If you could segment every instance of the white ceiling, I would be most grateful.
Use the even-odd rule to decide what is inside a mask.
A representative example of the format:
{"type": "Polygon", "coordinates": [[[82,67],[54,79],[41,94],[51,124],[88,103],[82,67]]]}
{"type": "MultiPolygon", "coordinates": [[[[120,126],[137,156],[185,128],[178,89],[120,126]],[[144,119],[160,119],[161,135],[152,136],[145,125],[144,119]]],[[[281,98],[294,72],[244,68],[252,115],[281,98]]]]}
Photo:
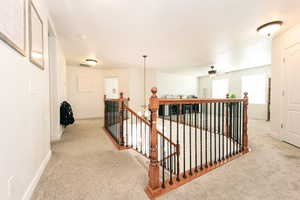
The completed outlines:
{"type": "Polygon", "coordinates": [[[300,22],[300,0],[294,0],[75,0],[48,0],[51,15],[53,19],[67,59],[67,63],[71,65],[77,65],[84,59],[88,57],[97,57],[104,63],[103,67],[111,68],[120,67],[133,67],[142,66],[142,54],[149,55],[147,67],[159,68],[166,71],[183,72],[199,72],[212,64],[225,71],[231,68],[243,68],[271,64],[270,54],[271,42],[256,32],[256,28],[264,23],[276,20],[284,21],[283,31],[300,22]]]}

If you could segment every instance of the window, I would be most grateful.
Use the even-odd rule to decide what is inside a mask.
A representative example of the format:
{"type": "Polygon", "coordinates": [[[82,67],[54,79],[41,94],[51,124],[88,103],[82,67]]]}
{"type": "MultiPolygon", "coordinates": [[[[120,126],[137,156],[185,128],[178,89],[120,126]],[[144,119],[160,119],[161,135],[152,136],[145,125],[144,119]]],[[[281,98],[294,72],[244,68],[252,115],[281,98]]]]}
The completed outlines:
{"type": "Polygon", "coordinates": [[[263,74],[259,74],[261,75],[251,75],[242,77],[242,97],[244,92],[248,92],[249,99],[249,103],[254,104],[265,104],[266,102],[266,76],[263,74]]]}
{"type": "Polygon", "coordinates": [[[228,93],[228,79],[221,79],[219,80],[213,80],[213,84],[212,97],[215,98],[224,98],[222,99],[226,98],[226,94],[228,93]]]}

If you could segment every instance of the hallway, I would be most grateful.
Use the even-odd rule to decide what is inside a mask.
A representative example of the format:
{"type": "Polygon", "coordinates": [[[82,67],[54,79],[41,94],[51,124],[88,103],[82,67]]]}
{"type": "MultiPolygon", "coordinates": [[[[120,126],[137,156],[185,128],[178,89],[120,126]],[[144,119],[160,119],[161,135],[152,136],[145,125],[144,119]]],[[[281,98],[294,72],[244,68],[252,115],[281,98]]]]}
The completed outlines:
{"type": "MultiPolygon", "coordinates": [[[[67,128],[61,141],[52,145],[52,157],[34,193],[32,200],[113,200],[117,199],[140,200],[148,199],[143,189],[147,184],[147,170],[141,166],[132,156],[131,154],[125,151],[117,151],[111,142],[102,131],[103,120],[81,120],[71,127],[67,128]]],[[[210,173],[191,182],[157,199],[187,199],[210,199],[243,200],[247,199],[252,200],[260,199],[269,200],[280,200],[284,199],[295,200],[299,198],[300,194],[300,149],[274,139],[268,135],[269,129],[269,124],[263,121],[250,121],[249,126],[249,132],[251,152],[217,169],[210,173]]]]}

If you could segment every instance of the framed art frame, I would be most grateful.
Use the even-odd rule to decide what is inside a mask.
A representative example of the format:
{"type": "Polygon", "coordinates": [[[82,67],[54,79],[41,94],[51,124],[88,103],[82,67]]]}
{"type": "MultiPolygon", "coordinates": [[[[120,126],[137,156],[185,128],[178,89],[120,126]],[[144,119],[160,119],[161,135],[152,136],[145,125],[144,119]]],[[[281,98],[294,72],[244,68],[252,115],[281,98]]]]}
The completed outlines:
{"type": "Polygon", "coordinates": [[[5,1],[0,7],[0,20],[6,23],[0,23],[0,39],[23,56],[26,56],[26,0],[8,0],[10,1],[5,1]]]}
{"type": "Polygon", "coordinates": [[[33,2],[31,0],[29,3],[29,55],[30,61],[38,67],[44,70],[44,26],[43,21],[40,15],[33,2]]]}

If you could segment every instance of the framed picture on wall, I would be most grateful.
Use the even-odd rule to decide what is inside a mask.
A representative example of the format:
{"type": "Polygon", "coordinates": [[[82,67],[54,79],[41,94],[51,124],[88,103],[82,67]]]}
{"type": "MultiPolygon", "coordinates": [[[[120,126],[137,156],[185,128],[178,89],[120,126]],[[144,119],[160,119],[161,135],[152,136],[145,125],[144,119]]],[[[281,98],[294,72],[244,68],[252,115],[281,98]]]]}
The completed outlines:
{"type": "Polygon", "coordinates": [[[26,0],[10,0],[2,3],[1,2],[0,11],[0,39],[19,53],[24,56],[25,56],[26,48],[26,0]]]}
{"type": "Polygon", "coordinates": [[[44,45],[43,26],[43,22],[41,17],[37,9],[33,3],[34,2],[30,1],[29,6],[29,53],[30,61],[37,66],[42,69],[44,69],[44,45]]]}

